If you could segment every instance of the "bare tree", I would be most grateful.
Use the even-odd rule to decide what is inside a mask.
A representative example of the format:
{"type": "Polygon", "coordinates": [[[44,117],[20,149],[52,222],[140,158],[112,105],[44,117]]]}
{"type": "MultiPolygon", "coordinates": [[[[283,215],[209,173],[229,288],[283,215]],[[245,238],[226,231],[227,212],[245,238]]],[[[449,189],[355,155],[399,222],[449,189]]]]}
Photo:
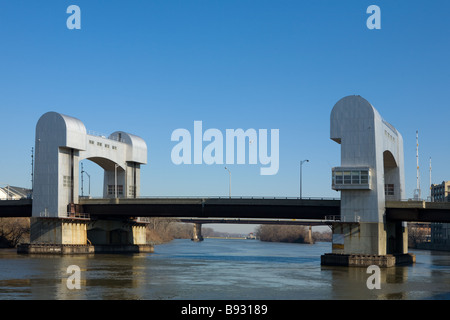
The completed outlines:
{"type": "Polygon", "coordinates": [[[329,231],[325,231],[319,232],[317,231],[313,232],[312,236],[314,240],[314,241],[327,242],[331,242],[332,240],[332,233],[330,229],[329,231]]]}
{"type": "Polygon", "coordinates": [[[427,237],[429,234],[429,229],[425,228],[421,225],[420,224],[408,223],[408,245],[413,248],[417,248],[418,244],[422,243],[427,241],[427,237]]]}
{"type": "Polygon", "coordinates": [[[0,218],[0,239],[6,246],[11,247],[16,247],[19,243],[24,242],[29,242],[30,224],[30,218],[0,218]]]}

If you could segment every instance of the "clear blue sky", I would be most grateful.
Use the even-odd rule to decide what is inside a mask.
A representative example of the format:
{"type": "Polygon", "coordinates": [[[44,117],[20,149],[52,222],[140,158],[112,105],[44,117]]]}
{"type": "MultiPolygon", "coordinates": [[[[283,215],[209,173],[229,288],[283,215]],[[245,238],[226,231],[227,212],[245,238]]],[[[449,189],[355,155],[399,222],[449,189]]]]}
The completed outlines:
{"type": "MultiPolygon", "coordinates": [[[[56,0],[34,1],[0,0],[0,127],[3,135],[0,141],[0,183],[30,187],[30,153],[33,146],[35,125],[41,115],[50,110],[80,118],[88,129],[108,134],[120,129],[141,136],[148,144],[148,165],[141,167],[141,194],[152,196],[228,196],[228,174],[223,165],[174,165],[169,156],[174,143],[169,139],[173,130],[183,127],[193,132],[193,120],[202,120],[204,128],[231,129],[263,128],[280,130],[280,169],[276,176],[260,176],[259,165],[229,165],[232,175],[232,195],[237,196],[297,196],[299,192],[299,160],[309,159],[303,170],[303,196],[308,197],[334,197],[340,195],[331,189],[331,167],[340,165],[340,146],[329,139],[329,118],[332,107],[342,97],[354,94],[364,96],[404,137],[407,195],[412,196],[416,181],[415,131],[420,133],[420,162],[423,194],[428,192],[428,159],[433,158],[433,183],[450,180],[448,139],[450,112],[448,96],[450,81],[450,54],[449,1],[313,0],[148,0],[144,1],[56,0]],[[381,9],[381,30],[368,30],[366,7],[376,3],[381,9]],[[81,8],[81,30],[68,30],[66,8],[73,3],[81,8]]],[[[91,173],[93,194],[100,195],[102,181],[101,168],[84,160],[85,170],[91,173]]]]}

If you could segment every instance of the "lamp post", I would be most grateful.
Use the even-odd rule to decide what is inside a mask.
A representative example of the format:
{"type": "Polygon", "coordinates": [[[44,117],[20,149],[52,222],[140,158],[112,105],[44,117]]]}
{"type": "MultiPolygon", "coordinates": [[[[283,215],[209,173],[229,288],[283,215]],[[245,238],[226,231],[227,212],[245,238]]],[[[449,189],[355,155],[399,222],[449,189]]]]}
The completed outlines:
{"type": "Polygon", "coordinates": [[[84,183],[83,174],[84,170],[83,169],[83,164],[81,161],[81,197],[84,197],[84,183]]]}
{"type": "Polygon", "coordinates": [[[89,182],[88,187],[88,195],[90,199],[90,184],[91,186],[90,181],[90,176],[85,170],[84,172],[88,177],[88,184],[89,182]]]}
{"type": "Polygon", "coordinates": [[[117,200],[117,169],[118,165],[116,163],[115,165],[115,197],[117,200]]]}
{"type": "Polygon", "coordinates": [[[300,199],[302,199],[302,167],[304,162],[309,162],[309,160],[304,160],[300,161],[300,199]]]}
{"type": "Polygon", "coordinates": [[[229,175],[229,197],[231,200],[231,174],[230,170],[226,167],[224,168],[228,171],[229,175]]]}
{"type": "Polygon", "coordinates": [[[83,192],[84,187],[84,183],[83,176],[84,173],[88,176],[89,182],[88,194],[90,198],[90,176],[83,168],[83,163],[81,163],[81,172],[82,184],[81,188],[82,194],[82,198],[84,195],[84,190],[83,192]]]}

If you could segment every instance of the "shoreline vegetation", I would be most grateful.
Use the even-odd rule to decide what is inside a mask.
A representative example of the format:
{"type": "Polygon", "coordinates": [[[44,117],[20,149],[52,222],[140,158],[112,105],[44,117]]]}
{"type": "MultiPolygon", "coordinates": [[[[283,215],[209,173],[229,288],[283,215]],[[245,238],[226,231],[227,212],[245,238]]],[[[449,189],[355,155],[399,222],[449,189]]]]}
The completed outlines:
{"type": "MultiPolygon", "coordinates": [[[[296,225],[260,225],[256,231],[256,236],[260,241],[275,242],[298,243],[309,243],[309,232],[308,227],[296,225]]],[[[331,231],[319,232],[312,232],[312,243],[315,243],[316,241],[325,242],[330,242],[332,237],[331,231]]]]}
{"type": "MultiPolygon", "coordinates": [[[[151,218],[147,226],[147,237],[150,243],[156,245],[166,243],[176,239],[191,239],[193,236],[193,228],[192,224],[178,222],[176,219],[160,218],[151,218]]],[[[308,231],[307,227],[290,225],[261,225],[254,231],[254,235],[259,241],[276,242],[305,243],[308,235],[308,231]]],[[[14,248],[21,243],[28,243],[30,240],[30,218],[0,218],[0,248],[14,248]]],[[[202,234],[204,238],[246,238],[247,234],[220,232],[206,226],[202,226],[202,234]]],[[[313,243],[316,241],[331,241],[331,231],[327,232],[312,232],[313,243]]]]}
{"type": "Polygon", "coordinates": [[[29,242],[30,226],[30,218],[0,218],[0,248],[15,248],[19,243],[29,242]]]}

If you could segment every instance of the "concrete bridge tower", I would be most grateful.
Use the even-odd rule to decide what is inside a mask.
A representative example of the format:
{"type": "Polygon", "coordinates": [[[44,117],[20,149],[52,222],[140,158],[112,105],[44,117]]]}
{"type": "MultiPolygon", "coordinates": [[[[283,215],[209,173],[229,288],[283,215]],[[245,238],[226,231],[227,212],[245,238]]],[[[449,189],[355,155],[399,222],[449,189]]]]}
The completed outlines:
{"type": "Polygon", "coordinates": [[[107,137],[88,134],[83,123],[76,118],[54,112],[48,112],[41,116],[36,126],[33,201],[31,228],[31,244],[23,250],[30,252],[50,252],[65,253],[82,252],[106,250],[142,250],[146,248],[145,226],[134,220],[91,220],[86,213],[80,212],[78,204],[79,192],[79,162],[84,159],[93,161],[104,169],[104,177],[103,198],[138,198],[140,191],[140,166],[147,163],[147,146],[144,140],[134,135],[120,131],[115,132],[107,137]]]}
{"type": "Polygon", "coordinates": [[[322,264],[341,265],[370,265],[391,266],[404,261],[411,262],[411,255],[407,255],[407,232],[406,223],[386,221],[385,208],[385,200],[398,200],[405,199],[405,187],[403,141],[401,134],[390,124],[383,119],[375,108],[366,100],[359,96],[348,96],[337,102],[332,110],[330,118],[330,138],[341,145],[341,166],[332,169],[332,188],[341,192],[341,221],[333,224],[333,233],[332,254],[322,255],[322,264]]]}

